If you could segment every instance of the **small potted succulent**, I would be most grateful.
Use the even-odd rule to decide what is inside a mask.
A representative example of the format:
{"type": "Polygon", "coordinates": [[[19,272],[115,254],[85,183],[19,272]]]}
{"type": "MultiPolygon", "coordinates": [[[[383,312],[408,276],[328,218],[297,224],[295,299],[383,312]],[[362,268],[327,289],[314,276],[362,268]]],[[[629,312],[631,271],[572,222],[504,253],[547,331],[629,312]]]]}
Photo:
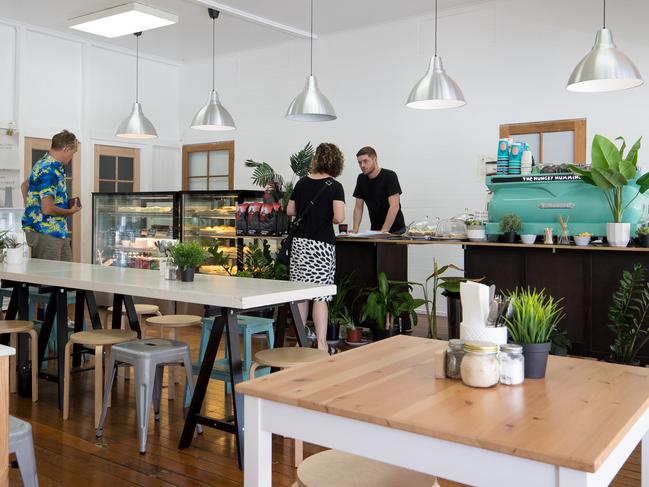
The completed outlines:
{"type": "Polygon", "coordinates": [[[194,280],[195,271],[205,260],[205,253],[199,242],[180,242],[170,248],[169,251],[170,257],[172,261],[179,269],[181,277],[181,281],[190,282],[194,280]]]}
{"type": "MultiPolygon", "coordinates": [[[[579,246],[588,246],[590,242],[592,236],[590,233],[586,232],[582,232],[577,235],[574,236],[574,240],[576,245],[579,246]]],[[[648,234],[649,236],[649,231],[648,234]]]]}
{"type": "Polygon", "coordinates": [[[516,238],[517,233],[522,229],[522,220],[518,215],[514,214],[506,214],[501,218],[499,223],[500,229],[503,234],[503,239],[505,243],[514,243],[516,238]]]}
{"type": "Polygon", "coordinates": [[[466,220],[467,230],[467,236],[470,241],[486,241],[486,234],[484,225],[481,221],[473,219],[466,220]]]}
{"type": "Polygon", "coordinates": [[[339,317],[339,322],[341,326],[345,328],[346,332],[346,341],[353,343],[360,343],[362,340],[362,331],[360,328],[356,328],[353,317],[346,306],[343,311],[339,317]]]}
{"type": "Polygon", "coordinates": [[[649,248],[649,225],[644,225],[640,227],[639,226],[636,232],[638,237],[639,245],[642,247],[649,248]]]}

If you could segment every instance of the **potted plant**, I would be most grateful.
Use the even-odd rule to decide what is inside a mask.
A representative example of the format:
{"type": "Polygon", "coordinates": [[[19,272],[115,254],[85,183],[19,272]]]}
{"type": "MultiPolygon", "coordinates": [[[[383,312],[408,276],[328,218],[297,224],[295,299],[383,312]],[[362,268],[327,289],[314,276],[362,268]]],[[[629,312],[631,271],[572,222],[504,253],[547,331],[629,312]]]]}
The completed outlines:
{"type": "Polygon", "coordinates": [[[173,246],[169,249],[170,257],[172,261],[179,269],[181,277],[181,281],[186,282],[192,282],[194,279],[194,275],[196,268],[200,266],[205,260],[205,253],[199,242],[180,242],[173,246]]]}
{"type": "Polygon", "coordinates": [[[609,245],[617,247],[626,247],[630,239],[630,223],[623,221],[625,211],[638,196],[646,192],[649,188],[649,173],[636,179],[638,172],[637,163],[641,140],[637,140],[625,156],[626,143],[623,137],[616,137],[623,142],[619,149],[613,142],[601,135],[594,135],[591,152],[592,164],[589,169],[571,164],[570,169],[587,183],[596,186],[603,192],[612,214],[612,222],[607,224],[607,238],[609,245]]]}
{"type": "Polygon", "coordinates": [[[642,347],[649,341],[649,284],[645,279],[646,270],[640,263],[636,263],[631,271],[625,270],[620,281],[619,287],[612,297],[612,303],[608,312],[609,323],[608,327],[614,334],[614,339],[610,348],[611,352],[610,360],[622,364],[638,365],[637,356],[642,347]]]}
{"type": "Polygon", "coordinates": [[[377,287],[367,289],[360,295],[367,298],[362,310],[361,322],[369,318],[376,323],[375,339],[385,338],[394,335],[396,322],[404,314],[410,315],[413,325],[417,325],[417,318],[416,309],[425,303],[423,299],[413,298],[411,294],[411,284],[403,282],[389,282],[384,272],[378,274],[377,287]]]}
{"type": "Polygon", "coordinates": [[[649,246],[649,226],[645,225],[638,228],[636,233],[637,233],[639,244],[642,247],[648,248],[649,246]]]}
{"type": "Polygon", "coordinates": [[[16,235],[5,232],[0,237],[2,244],[2,251],[5,255],[5,262],[8,264],[20,264],[24,261],[23,249],[23,245],[20,241],[19,243],[16,235]]]}
{"type": "Polygon", "coordinates": [[[466,220],[467,230],[467,236],[470,241],[486,241],[486,234],[484,225],[481,221],[473,219],[466,220]]]}
{"type": "Polygon", "coordinates": [[[346,332],[346,340],[351,343],[360,343],[362,340],[362,331],[360,328],[356,328],[353,317],[346,306],[343,311],[339,317],[339,322],[341,326],[345,328],[346,332]]]}
{"type": "Polygon", "coordinates": [[[541,378],[545,376],[548,355],[550,351],[552,342],[552,336],[559,322],[564,316],[560,305],[561,299],[557,300],[546,294],[544,290],[540,291],[529,289],[517,289],[511,293],[511,307],[505,318],[510,338],[514,342],[520,344],[523,348],[523,353],[525,360],[525,378],[541,378]]]}
{"type": "Polygon", "coordinates": [[[354,273],[352,273],[338,280],[337,284],[337,291],[328,306],[329,317],[327,329],[327,340],[338,340],[340,336],[340,327],[345,325],[342,322],[345,313],[349,313],[346,304],[350,292],[356,287],[354,273]]]}
{"type": "Polygon", "coordinates": [[[501,218],[499,223],[500,229],[503,234],[503,238],[506,243],[514,243],[516,238],[516,234],[522,229],[522,221],[520,217],[515,214],[506,214],[501,218]]]}

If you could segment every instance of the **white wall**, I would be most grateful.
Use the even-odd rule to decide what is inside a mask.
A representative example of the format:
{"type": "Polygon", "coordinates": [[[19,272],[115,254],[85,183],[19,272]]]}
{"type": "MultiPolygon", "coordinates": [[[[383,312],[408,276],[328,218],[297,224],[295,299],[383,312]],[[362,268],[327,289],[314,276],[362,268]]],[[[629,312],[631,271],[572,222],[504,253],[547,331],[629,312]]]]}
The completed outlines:
{"type": "MultiPolygon", "coordinates": [[[[236,150],[235,185],[241,188],[250,187],[249,171],[242,163],[248,158],[265,160],[288,175],[288,157],[307,142],[336,142],[346,154],[347,167],[340,179],[348,196],[348,221],[351,217],[351,198],[357,173],[354,152],[364,144],[376,147],[381,164],[397,171],[403,190],[402,201],[406,222],[425,217],[448,218],[465,210],[485,210],[486,192],[479,165],[481,156],[495,154],[500,123],[587,117],[589,141],[594,133],[631,138],[649,134],[646,118],[649,101],[646,87],[612,94],[573,94],[564,89],[573,67],[592,46],[597,28],[601,25],[601,9],[588,0],[500,0],[442,13],[439,22],[439,50],[449,74],[460,84],[469,104],[458,110],[430,111],[411,110],[403,106],[412,86],[424,73],[433,48],[433,16],[403,20],[320,37],[315,44],[315,71],[322,91],[331,99],[339,117],[337,121],[315,124],[288,122],[283,117],[290,100],[302,89],[308,70],[308,51],[306,41],[295,41],[219,59],[217,65],[217,89],[238,126],[235,132],[209,136],[188,129],[190,118],[203,103],[209,89],[210,60],[186,63],[182,75],[181,122],[184,143],[234,138],[236,150]]],[[[641,34],[649,6],[630,0],[622,0],[609,5],[608,22],[619,45],[649,77],[649,49],[641,34]]],[[[432,257],[462,265],[462,252],[458,248],[412,247],[409,254],[409,274],[412,280],[422,280],[432,271],[432,257]]]]}
{"type": "MultiPolygon", "coordinates": [[[[18,142],[18,159],[12,167],[23,167],[24,137],[49,138],[64,127],[74,132],[82,143],[81,163],[82,213],[82,257],[86,262],[90,259],[92,207],[91,193],[94,186],[94,144],[115,145],[140,149],[141,191],[179,189],[180,169],[176,180],[169,169],[174,165],[180,168],[180,139],[179,120],[181,63],[140,54],[140,99],[145,113],[155,125],[160,137],[152,142],[128,143],[113,136],[121,120],[130,112],[135,96],[135,53],[77,37],[19,23],[0,18],[0,62],[4,68],[0,74],[0,130],[12,121],[16,122],[19,133],[18,142]],[[155,173],[159,170],[158,157],[170,177],[162,182],[155,173]]],[[[141,51],[146,52],[146,36],[141,39],[141,51]]]]}

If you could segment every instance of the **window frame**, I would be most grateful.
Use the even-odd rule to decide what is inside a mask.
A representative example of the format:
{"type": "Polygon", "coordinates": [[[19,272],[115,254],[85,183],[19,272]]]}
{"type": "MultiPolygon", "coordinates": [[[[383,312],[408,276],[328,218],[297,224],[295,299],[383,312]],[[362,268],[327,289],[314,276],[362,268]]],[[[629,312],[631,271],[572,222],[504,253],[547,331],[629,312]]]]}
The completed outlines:
{"type": "MultiPolygon", "coordinates": [[[[115,183],[124,182],[133,184],[133,192],[140,192],[140,149],[134,148],[107,145],[95,144],[94,149],[94,191],[99,193],[99,185],[100,181],[110,181],[115,183]],[[133,177],[132,181],[128,180],[122,180],[118,179],[118,169],[116,160],[115,175],[115,180],[105,179],[100,179],[99,174],[99,162],[101,156],[115,157],[117,159],[121,157],[133,158],[133,177]]],[[[116,188],[115,192],[118,192],[116,188]]]]}
{"type": "Polygon", "coordinates": [[[233,140],[228,141],[223,141],[207,143],[193,144],[184,145],[182,149],[182,190],[186,191],[189,190],[189,183],[190,179],[207,179],[206,187],[210,190],[209,185],[209,181],[211,177],[222,177],[227,175],[221,174],[210,175],[209,171],[210,165],[209,153],[212,151],[222,151],[227,150],[229,154],[228,165],[228,190],[234,189],[234,153],[235,145],[233,140]],[[206,165],[206,176],[189,176],[189,158],[190,154],[196,152],[207,152],[206,165]]]}

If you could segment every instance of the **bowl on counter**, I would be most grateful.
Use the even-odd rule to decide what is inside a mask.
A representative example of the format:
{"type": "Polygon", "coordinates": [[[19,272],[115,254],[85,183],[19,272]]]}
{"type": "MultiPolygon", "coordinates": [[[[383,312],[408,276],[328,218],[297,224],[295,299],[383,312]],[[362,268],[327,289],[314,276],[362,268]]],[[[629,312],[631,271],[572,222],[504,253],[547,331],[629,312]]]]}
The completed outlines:
{"type": "Polygon", "coordinates": [[[574,238],[575,244],[578,246],[588,246],[590,242],[591,238],[590,236],[581,236],[575,235],[574,238]]]}
{"type": "Polygon", "coordinates": [[[534,244],[536,240],[537,236],[538,235],[532,234],[521,234],[520,236],[523,244],[534,244]]]}

